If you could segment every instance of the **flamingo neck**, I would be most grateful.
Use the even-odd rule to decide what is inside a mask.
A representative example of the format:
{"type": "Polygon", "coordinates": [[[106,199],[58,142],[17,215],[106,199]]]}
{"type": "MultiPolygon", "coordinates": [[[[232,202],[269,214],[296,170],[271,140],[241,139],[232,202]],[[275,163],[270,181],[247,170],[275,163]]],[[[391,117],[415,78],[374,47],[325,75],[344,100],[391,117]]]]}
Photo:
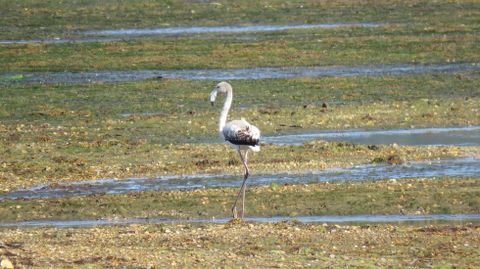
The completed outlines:
{"type": "Polygon", "coordinates": [[[233,97],[233,92],[231,88],[229,87],[226,92],[226,97],[224,103],[223,108],[220,115],[219,122],[219,132],[222,136],[222,132],[227,120],[229,110],[231,106],[233,97]]]}

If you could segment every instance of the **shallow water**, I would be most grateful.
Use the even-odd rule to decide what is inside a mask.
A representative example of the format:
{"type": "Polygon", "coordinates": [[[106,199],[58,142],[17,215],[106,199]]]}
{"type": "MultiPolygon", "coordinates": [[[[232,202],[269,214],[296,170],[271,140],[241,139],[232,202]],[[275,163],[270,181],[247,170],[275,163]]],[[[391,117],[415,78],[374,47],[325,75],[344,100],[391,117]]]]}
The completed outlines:
{"type": "MultiPolygon", "coordinates": [[[[463,158],[429,161],[413,162],[401,165],[378,164],[360,165],[348,168],[337,168],[296,174],[292,173],[253,175],[249,176],[249,185],[267,185],[273,183],[281,184],[288,183],[338,182],[347,181],[415,178],[422,177],[426,178],[446,176],[480,176],[480,158],[463,158]]],[[[0,194],[0,200],[13,199],[55,198],[96,194],[100,193],[115,194],[152,190],[162,190],[229,187],[237,187],[241,185],[241,175],[185,175],[183,176],[163,176],[155,178],[133,178],[121,180],[109,179],[84,181],[78,182],[36,186],[29,189],[14,191],[0,194]]]]}
{"type": "Polygon", "coordinates": [[[360,144],[392,144],[422,146],[434,145],[437,146],[480,146],[480,126],[463,126],[461,127],[430,128],[393,129],[385,130],[360,130],[332,131],[275,136],[265,137],[262,139],[264,143],[286,145],[290,144],[295,145],[300,145],[308,141],[320,139],[328,141],[345,141],[360,144]]]}
{"type": "Polygon", "coordinates": [[[74,84],[108,82],[116,82],[165,78],[176,79],[207,80],[224,80],[257,79],[292,78],[303,77],[321,77],[325,76],[334,77],[367,76],[400,75],[443,72],[448,73],[475,71],[480,71],[480,64],[476,63],[461,63],[457,64],[432,64],[428,65],[414,64],[368,65],[351,67],[347,66],[301,67],[269,67],[245,69],[205,69],[183,70],[142,70],[120,71],[61,72],[32,72],[6,73],[0,74],[0,78],[17,77],[21,77],[21,79],[11,80],[6,79],[0,80],[0,84],[25,83],[32,83],[53,84],[57,83],[66,84],[74,84]]]}
{"type": "MultiPolygon", "coordinates": [[[[249,217],[243,219],[246,221],[259,222],[297,221],[307,223],[387,223],[392,222],[396,223],[405,222],[418,222],[423,223],[455,221],[453,222],[480,221],[480,214],[435,214],[431,215],[343,215],[335,216],[331,215],[319,216],[305,216],[289,217],[285,216],[265,217],[249,217]]],[[[0,228],[19,227],[56,227],[60,228],[65,227],[84,227],[100,225],[121,225],[136,224],[159,223],[226,223],[231,220],[230,218],[212,219],[180,219],[158,218],[132,218],[130,219],[108,219],[86,220],[42,220],[26,221],[6,223],[0,223],[0,228]]]]}
{"type": "Polygon", "coordinates": [[[191,34],[214,33],[233,33],[256,32],[265,32],[298,29],[312,29],[321,28],[326,29],[352,27],[366,27],[371,28],[387,25],[382,23],[372,23],[366,22],[364,23],[335,23],[313,24],[287,25],[255,25],[233,26],[202,26],[180,27],[143,28],[103,30],[96,30],[80,32],[75,33],[76,37],[72,38],[35,39],[31,40],[0,40],[0,45],[29,44],[34,44],[38,43],[51,44],[80,43],[105,42],[115,42],[124,40],[124,38],[150,35],[178,35],[191,34]],[[100,38],[84,38],[84,36],[104,36],[100,38]],[[105,36],[115,36],[115,39],[109,38],[105,38],[105,36]]]}
{"type": "Polygon", "coordinates": [[[210,33],[231,33],[256,32],[277,31],[295,29],[312,29],[321,28],[328,29],[332,28],[355,27],[377,27],[385,25],[381,23],[370,23],[335,23],[313,24],[287,25],[255,25],[233,26],[203,26],[181,27],[144,28],[140,28],[108,30],[99,30],[82,32],[82,34],[87,35],[112,36],[128,36],[151,35],[193,34],[210,33]]]}

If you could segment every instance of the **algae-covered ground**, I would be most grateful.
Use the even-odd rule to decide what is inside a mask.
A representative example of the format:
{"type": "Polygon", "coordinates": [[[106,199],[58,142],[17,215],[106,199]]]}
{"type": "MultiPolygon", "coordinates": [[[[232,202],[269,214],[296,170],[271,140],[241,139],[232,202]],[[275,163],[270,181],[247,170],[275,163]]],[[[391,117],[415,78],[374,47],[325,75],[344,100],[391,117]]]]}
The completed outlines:
{"type": "MultiPolygon", "coordinates": [[[[46,184],[70,183],[89,179],[141,177],[190,174],[242,174],[242,167],[235,152],[218,138],[217,121],[221,104],[211,107],[207,96],[217,82],[161,78],[117,83],[87,83],[83,84],[41,83],[19,84],[24,71],[72,71],[275,67],[290,66],[359,66],[416,63],[424,64],[479,63],[480,4],[476,1],[270,1],[70,1],[0,1],[0,40],[76,40],[99,38],[99,42],[0,44],[0,191],[4,192],[46,184]],[[89,36],[84,32],[92,30],[189,26],[262,25],[333,23],[378,22],[376,27],[342,27],[264,32],[142,36],[122,36],[113,41],[107,36],[89,36]]],[[[477,268],[480,242],[478,225],[459,222],[418,224],[303,224],[295,222],[255,223],[234,221],[226,224],[163,223],[73,228],[0,228],[0,262],[5,268],[9,261],[17,268],[79,268],[248,267],[268,267],[403,268],[408,267],[477,268]]],[[[331,130],[461,126],[480,125],[480,71],[457,71],[396,75],[243,80],[233,80],[234,99],[230,118],[245,118],[260,128],[264,136],[331,130]]],[[[479,176],[452,176],[371,181],[248,186],[246,214],[250,216],[275,216],[371,214],[480,214],[479,176]]],[[[230,216],[230,208],[238,187],[186,190],[154,190],[111,195],[105,194],[48,199],[0,200],[0,222],[32,220],[171,217],[179,220],[230,216]]],[[[407,161],[480,156],[480,147],[434,146],[362,145],[317,140],[300,145],[287,146],[264,144],[260,153],[249,155],[251,173],[294,173],[396,160],[407,161]]]]}
{"type": "Polygon", "coordinates": [[[259,223],[234,222],[225,224],[160,224],[117,226],[86,228],[41,228],[0,230],[2,241],[0,253],[8,256],[11,261],[20,267],[33,268],[103,268],[107,267],[124,268],[193,268],[200,267],[241,268],[245,267],[262,268],[322,268],[326,267],[347,268],[474,268],[479,266],[480,245],[479,228],[478,224],[457,223],[424,225],[370,224],[331,225],[325,224],[303,224],[295,222],[259,223]]]}

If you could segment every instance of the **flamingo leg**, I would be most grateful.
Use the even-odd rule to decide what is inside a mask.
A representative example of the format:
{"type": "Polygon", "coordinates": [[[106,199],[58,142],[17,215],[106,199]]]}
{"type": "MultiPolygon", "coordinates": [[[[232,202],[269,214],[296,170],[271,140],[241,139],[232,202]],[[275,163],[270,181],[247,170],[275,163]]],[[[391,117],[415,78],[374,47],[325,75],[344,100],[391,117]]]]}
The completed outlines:
{"type": "MultiPolygon", "coordinates": [[[[233,218],[237,218],[237,212],[236,208],[237,202],[241,194],[243,193],[242,202],[243,205],[244,203],[244,190],[246,183],[246,181],[249,175],[249,172],[248,167],[246,161],[241,152],[239,148],[238,151],[238,152],[244,166],[245,170],[244,175],[244,179],[240,189],[238,193],[234,203],[232,209],[233,218]]],[[[243,210],[242,212],[242,218],[243,216],[243,210]]]]}
{"type": "MultiPolygon", "coordinates": [[[[243,187],[242,202],[242,212],[241,217],[243,220],[245,209],[245,194],[247,186],[246,179],[245,177],[245,182],[243,187]]],[[[245,170],[244,174],[246,178],[247,177],[249,176],[248,165],[247,167],[248,159],[248,151],[249,150],[245,151],[244,160],[244,164],[245,170]]]]}

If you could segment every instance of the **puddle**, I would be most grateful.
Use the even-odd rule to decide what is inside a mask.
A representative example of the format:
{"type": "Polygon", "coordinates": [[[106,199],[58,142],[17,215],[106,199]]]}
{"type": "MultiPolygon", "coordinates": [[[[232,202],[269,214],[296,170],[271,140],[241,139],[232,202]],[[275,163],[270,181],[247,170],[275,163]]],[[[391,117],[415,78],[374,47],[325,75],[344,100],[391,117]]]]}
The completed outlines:
{"type": "Polygon", "coordinates": [[[82,32],[82,34],[87,35],[112,36],[128,36],[151,35],[164,35],[187,34],[216,33],[231,33],[254,32],[276,31],[296,29],[312,29],[321,28],[328,29],[332,28],[355,27],[376,27],[383,26],[386,24],[378,23],[370,23],[335,23],[313,24],[289,25],[255,25],[233,26],[204,26],[182,27],[145,28],[132,29],[103,30],[82,32]]]}
{"type": "Polygon", "coordinates": [[[351,67],[345,66],[301,67],[269,67],[245,69],[204,69],[182,70],[142,70],[120,71],[101,71],[79,72],[34,72],[6,73],[0,74],[0,77],[22,76],[22,79],[14,80],[0,80],[0,84],[25,83],[33,83],[52,84],[56,83],[69,84],[116,82],[165,78],[174,79],[213,80],[265,79],[308,77],[341,77],[364,76],[400,75],[443,72],[448,73],[459,72],[480,71],[480,64],[476,63],[460,63],[456,64],[431,64],[429,65],[411,64],[374,65],[356,66],[351,67]]]}
{"type": "MultiPolygon", "coordinates": [[[[268,222],[291,221],[297,221],[305,223],[386,223],[393,222],[397,223],[404,222],[418,222],[423,223],[455,221],[453,222],[480,221],[480,214],[433,214],[431,215],[345,215],[305,216],[289,217],[285,216],[265,217],[250,217],[244,218],[245,221],[256,222],[268,222]]],[[[37,227],[55,227],[59,228],[66,227],[84,227],[102,225],[122,225],[137,224],[160,223],[219,223],[217,224],[227,223],[232,218],[210,219],[180,219],[158,218],[132,218],[128,219],[107,219],[85,220],[42,220],[26,221],[6,223],[0,223],[0,228],[37,227]]]]}
{"type": "Polygon", "coordinates": [[[463,127],[429,128],[374,130],[353,130],[311,133],[264,137],[262,138],[263,142],[268,144],[293,145],[299,145],[312,140],[320,139],[328,141],[346,141],[358,144],[392,144],[420,146],[434,145],[437,146],[480,146],[480,126],[467,126],[463,127]]]}
{"type": "MultiPolygon", "coordinates": [[[[249,176],[249,185],[267,185],[273,183],[282,184],[287,183],[292,184],[320,182],[332,182],[370,180],[414,178],[426,178],[446,176],[460,176],[464,177],[480,175],[480,158],[461,158],[407,163],[402,165],[375,164],[361,165],[348,168],[337,168],[298,174],[290,173],[255,175],[249,176]]],[[[195,189],[200,188],[233,187],[239,187],[241,183],[241,175],[209,175],[164,176],[153,178],[133,178],[121,180],[109,179],[84,181],[78,182],[36,186],[29,189],[19,190],[0,194],[0,200],[11,199],[41,199],[89,195],[102,193],[109,194],[117,194],[153,190],[195,189]]]]}

